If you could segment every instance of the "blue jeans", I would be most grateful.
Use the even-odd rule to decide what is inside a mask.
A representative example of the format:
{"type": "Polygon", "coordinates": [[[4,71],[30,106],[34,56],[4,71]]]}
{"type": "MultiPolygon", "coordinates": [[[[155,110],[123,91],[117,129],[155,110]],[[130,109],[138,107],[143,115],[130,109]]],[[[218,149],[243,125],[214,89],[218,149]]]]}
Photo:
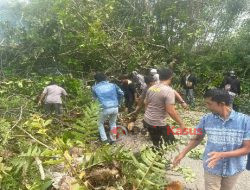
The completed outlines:
{"type": "Polygon", "coordinates": [[[103,109],[100,114],[99,125],[98,129],[100,134],[101,140],[103,141],[107,140],[107,137],[104,126],[104,122],[107,120],[109,121],[110,133],[111,134],[110,137],[111,140],[114,141],[116,140],[116,123],[118,112],[118,107],[114,108],[111,108],[103,109]]]}

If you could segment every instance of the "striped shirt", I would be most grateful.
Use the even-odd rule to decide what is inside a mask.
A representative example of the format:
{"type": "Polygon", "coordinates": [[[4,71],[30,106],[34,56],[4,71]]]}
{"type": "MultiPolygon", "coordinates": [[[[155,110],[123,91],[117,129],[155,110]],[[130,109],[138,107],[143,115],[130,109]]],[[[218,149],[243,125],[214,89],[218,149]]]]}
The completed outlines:
{"type": "Polygon", "coordinates": [[[208,153],[213,152],[226,152],[236,150],[242,147],[244,140],[250,140],[250,120],[249,116],[236,112],[232,110],[229,117],[225,120],[220,117],[219,115],[215,114],[209,114],[204,116],[201,120],[196,129],[201,128],[203,133],[207,135],[207,142],[204,153],[203,158],[203,164],[204,170],[214,175],[218,175],[224,177],[236,175],[236,174],[245,170],[246,166],[246,156],[226,158],[219,160],[214,168],[208,168],[206,160],[209,158],[208,153]]]}

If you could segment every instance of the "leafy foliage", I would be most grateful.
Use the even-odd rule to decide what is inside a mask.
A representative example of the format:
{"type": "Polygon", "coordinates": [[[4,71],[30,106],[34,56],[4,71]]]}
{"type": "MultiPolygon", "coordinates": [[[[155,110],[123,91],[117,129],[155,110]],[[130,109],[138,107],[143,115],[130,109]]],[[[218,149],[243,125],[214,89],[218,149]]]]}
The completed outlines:
{"type": "Polygon", "coordinates": [[[1,146],[3,146],[4,147],[8,142],[11,138],[11,126],[9,122],[8,122],[4,119],[0,118],[0,126],[1,124],[0,133],[0,140],[1,146]]]}
{"type": "Polygon", "coordinates": [[[52,123],[52,119],[45,120],[43,119],[38,115],[34,115],[36,114],[32,115],[30,119],[25,122],[24,125],[25,127],[29,128],[30,132],[31,130],[32,132],[33,133],[44,135],[47,135],[46,132],[48,129],[47,127],[52,123]]]}
{"type": "Polygon", "coordinates": [[[199,148],[196,148],[192,150],[188,153],[188,157],[193,159],[200,160],[201,160],[204,152],[205,151],[199,148]]]}
{"type": "Polygon", "coordinates": [[[195,174],[190,167],[180,167],[175,171],[177,171],[182,174],[186,181],[189,182],[193,182],[196,176],[195,174]]]}
{"type": "MultiPolygon", "coordinates": [[[[97,71],[103,71],[108,75],[116,76],[136,69],[145,75],[149,68],[171,67],[175,70],[176,78],[173,85],[176,89],[180,89],[179,80],[185,70],[190,67],[198,78],[197,95],[202,94],[207,88],[219,87],[225,73],[230,70],[235,70],[241,81],[242,93],[235,100],[242,112],[249,113],[250,69],[250,37],[249,33],[250,23],[246,14],[249,10],[249,3],[245,0],[209,0],[205,1],[159,0],[155,1],[147,0],[85,0],[81,1],[71,0],[32,0],[27,3],[12,2],[8,12],[14,12],[17,18],[15,22],[10,22],[1,17],[0,22],[0,80],[0,115],[1,169],[2,189],[10,190],[15,189],[45,189],[51,184],[50,180],[42,181],[34,158],[41,159],[45,169],[58,164],[64,164],[65,168],[76,180],[78,188],[86,188],[88,181],[86,174],[100,167],[115,166],[114,162],[118,162],[123,170],[117,183],[113,184],[117,189],[127,188],[144,189],[160,189],[166,184],[165,169],[169,169],[171,157],[161,158],[164,154],[160,151],[146,148],[138,156],[120,147],[101,146],[95,142],[98,136],[97,126],[98,106],[92,102],[90,86],[94,83],[93,73],[97,71]],[[53,116],[46,117],[43,114],[43,108],[36,105],[39,96],[45,86],[49,84],[52,80],[66,89],[69,95],[64,104],[64,114],[60,119],[53,116]],[[84,160],[82,165],[73,169],[74,159],[70,152],[75,146],[83,149],[84,160]]],[[[194,177],[189,169],[178,169],[188,180],[194,177]]],[[[197,160],[200,155],[200,150],[195,150],[189,155],[197,160]]],[[[198,121],[183,119],[193,127],[198,121]]],[[[187,139],[181,138],[179,142],[185,144],[187,139]]],[[[170,148],[169,152],[175,151],[170,148]]],[[[163,146],[164,151],[168,150],[163,146]]]]}
{"type": "Polygon", "coordinates": [[[3,162],[3,158],[1,156],[0,159],[0,185],[2,181],[4,175],[7,175],[7,172],[11,170],[11,167],[6,166],[3,162]]]}
{"type": "Polygon", "coordinates": [[[166,172],[165,169],[165,163],[161,162],[165,160],[162,160],[161,156],[156,153],[155,153],[150,149],[149,148],[142,151],[141,156],[142,162],[138,162],[138,161],[132,154],[132,158],[136,167],[136,172],[137,176],[135,180],[136,185],[136,189],[161,189],[166,183],[164,179],[164,176],[166,172]]]}
{"type": "Polygon", "coordinates": [[[28,149],[27,153],[22,152],[17,158],[12,161],[13,167],[17,169],[16,170],[15,172],[17,173],[21,170],[23,171],[21,172],[25,175],[29,168],[31,164],[33,164],[35,157],[39,157],[41,153],[41,150],[36,146],[30,146],[28,149]]]}
{"type": "Polygon", "coordinates": [[[86,106],[83,112],[83,118],[81,119],[76,120],[75,124],[70,128],[70,131],[64,134],[64,137],[69,136],[73,139],[81,141],[84,143],[87,143],[97,139],[98,135],[97,123],[99,114],[99,108],[100,110],[99,104],[95,103],[96,104],[90,104],[90,106],[86,106]]]}
{"type": "Polygon", "coordinates": [[[2,53],[6,59],[5,63],[6,73],[12,71],[26,73],[51,73],[59,75],[66,73],[70,73],[78,77],[84,78],[96,70],[104,70],[108,73],[119,71],[130,71],[136,68],[141,68],[145,69],[167,65],[176,68],[178,74],[188,67],[195,68],[195,73],[200,73],[201,84],[211,78],[217,77],[230,69],[236,64],[241,77],[245,78],[246,72],[240,72],[242,65],[248,66],[248,36],[247,32],[248,19],[243,16],[249,8],[246,0],[235,1],[221,0],[217,1],[211,0],[204,2],[193,2],[178,0],[161,1],[135,0],[128,0],[80,1],[82,2],[68,0],[56,1],[48,1],[34,0],[23,6],[13,7],[16,12],[23,14],[21,26],[12,26],[2,22],[5,38],[4,45],[11,48],[1,48],[2,53]],[[214,74],[214,70],[219,71],[214,74]],[[234,51],[239,49],[243,51],[234,51]],[[9,58],[13,56],[14,60],[9,58]]]}

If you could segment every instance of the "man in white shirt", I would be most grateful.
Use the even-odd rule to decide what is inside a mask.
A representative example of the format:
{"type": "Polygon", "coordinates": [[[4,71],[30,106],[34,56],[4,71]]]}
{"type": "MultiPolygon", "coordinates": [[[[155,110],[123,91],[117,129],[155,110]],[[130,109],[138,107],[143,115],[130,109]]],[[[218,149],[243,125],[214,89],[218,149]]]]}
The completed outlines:
{"type": "Polygon", "coordinates": [[[159,84],[160,82],[159,78],[159,74],[158,74],[156,69],[151,69],[150,72],[151,75],[154,79],[155,84],[159,84]]]}
{"type": "Polygon", "coordinates": [[[51,82],[48,86],[44,88],[43,92],[40,97],[38,105],[41,105],[42,102],[45,97],[44,103],[45,105],[45,110],[46,114],[51,114],[54,110],[57,115],[61,115],[62,113],[62,101],[61,96],[67,96],[67,94],[65,90],[61,87],[55,84],[55,82],[51,82]]]}

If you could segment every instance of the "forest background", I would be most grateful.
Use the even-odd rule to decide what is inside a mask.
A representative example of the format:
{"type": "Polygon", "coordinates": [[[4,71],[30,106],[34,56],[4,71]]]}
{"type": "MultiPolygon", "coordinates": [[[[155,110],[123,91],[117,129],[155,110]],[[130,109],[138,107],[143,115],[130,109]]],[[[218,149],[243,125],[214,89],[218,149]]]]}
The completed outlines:
{"type": "MultiPolygon", "coordinates": [[[[68,163],[63,153],[80,138],[77,134],[72,134],[66,129],[61,129],[57,134],[57,142],[55,138],[55,129],[49,127],[50,125],[61,127],[65,125],[72,127],[76,120],[93,120],[92,116],[86,119],[86,112],[96,115],[96,107],[91,104],[92,100],[89,86],[93,84],[93,74],[97,71],[103,71],[107,76],[117,78],[120,74],[130,73],[135,70],[142,74],[147,74],[150,68],[171,67],[175,73],[173,84],[176,89],[181,91],[180,78],[184,70],[191,69],[198,79],[196,92],[198,100],[207,88],[219,87],[226,73],[231,70],[235,71],[241,82],[242,94],[235,100],[243,113],[250,113],[250,2],[246,0],[205,0],[92,0],[2,0],[0,4],[0,75],[1,79],[0,94],[0,114],[1,132],[1,149],[4,167],[0,170],[5,189],[17,187],[22,183],[22,188],[33,188],[30,177],[36,173],[34,167],[27,177],[26,171],[28,167],[33,165],[36,157],[44,161],[46,156],[41,156],[44,150],[49,150],[53,143],[59,144],[58,151],[62,150],[61,157],[64,162],[68,163]],[[64,122],[41,118],[42,109],[36,106],[37,97],[43,89],[53,78],[68,91],[69,97],[65,105],[68,116],[64,122]],[[66,145],[69,137],[74,143],[66,145]],[[30,157],[24,162],[23,157],[30,157]],[[3,177],[8,173],[9,177],[3,177]],[[19,175],[21,171],[23,175],[19,175]]],[[[41,184],[39,174],[36,179],[39,189],[41,184]]],[[[88,134],[82,145],[89,140],[88,134]]],[[[78,127],[86,124],[78,124],[78,127]]],[[[93,122],[90,126],[94,126],[93,122]]]]}

